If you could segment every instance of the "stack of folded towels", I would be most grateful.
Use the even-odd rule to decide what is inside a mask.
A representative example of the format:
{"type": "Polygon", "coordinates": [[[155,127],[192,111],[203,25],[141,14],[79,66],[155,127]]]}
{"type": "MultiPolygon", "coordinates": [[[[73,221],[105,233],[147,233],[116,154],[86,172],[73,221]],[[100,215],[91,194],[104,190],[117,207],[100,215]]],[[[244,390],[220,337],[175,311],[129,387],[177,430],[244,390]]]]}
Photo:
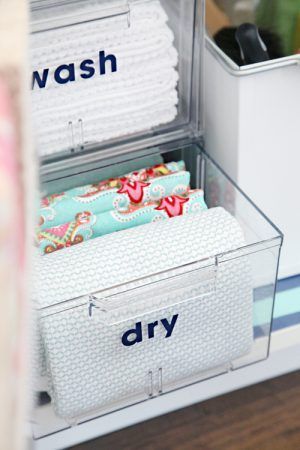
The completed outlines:
{"type": "Polygon", "coordinates": [[[196,213],[207,209],[204,199],[203,190],[190,190],[190,174],[186,169],[183,161],[158,165],[132,172],[122,177],[109,179],[95,184],[78,187],[65,192],[48,196],[42,199],[39,215],[39,225],[36,236],[38,246],[41,254],[48,254],[58,250],[78,244],[84,241],[118,231],[149,223],[168,219],[172,217],[196,213]]]}
{"type": "MultiPolygon", "coordinates": [[[[105,20],[97,20],[67,27],[33,34],[31,38],[31,52],[32,70],[38,72],[41,79],[45,68],[49,69],[46,87],[41,89],[35,81],[32,92],[32,106],[38,147],[41,156],[49,155],[85,144],[99,142],[150,130],[154,127],[168,123],[174,120],[177,114],[178,95],[177,91],[178,75],[177,69],[178,55],[174,45],[174,36],[168,24],[168,17],[158,0],[143,2],[134,2],[130,4],[129,24],[124,25],[125,17],[118,16],[105,20]],[[76,80],[65,84],[56,84],[53,75],[55,70],[59,65],[75,63],[76,80]],[[105,75],[99,76],[99,51],[105,51],[106,55],[114,55],[117,60],[117,71],[112,72],[109,60],[105,75]],[[88,79],[80,77],[80,63],[88,58],[95,62],[95,75],[88,79]]],[[[84,13],[87,8],[81,1],[78,13],[84,13]]]]}

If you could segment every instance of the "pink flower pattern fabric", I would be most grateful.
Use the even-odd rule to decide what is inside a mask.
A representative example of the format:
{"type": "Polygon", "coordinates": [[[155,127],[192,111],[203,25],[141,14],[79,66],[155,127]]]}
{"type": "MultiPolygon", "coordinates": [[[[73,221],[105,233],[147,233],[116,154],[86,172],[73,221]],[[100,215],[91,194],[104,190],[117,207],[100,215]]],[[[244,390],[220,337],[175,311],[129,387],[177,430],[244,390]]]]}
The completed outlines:
{"type": "Polygon", "coordinates": [[[37,232],[37,242],[41,254],[48,254],[61,249],[73,246],[87,240],[111,233],[146,224],[151,222],[155,222],[172,218],[177,216],[191,214],[203,211],[207,209],[204,199],[204,194],[202,190],[189,191],[182,195],[177,195],[169,196],[158,201],[153,201],[142,204],[137,204],[131,203],[127,209],[123,211],[110,211],[95,215],[87,211],[77,215],[75,220],[56,227],[52,227],[48,229],[37,232]]]}
{"type": "Polygon", "coordinates": [[[125,211],[129,208],[130,204],[140,205],[151,201],[158,201],[163,198],[168,196],[184,194],[189,189],[190,181],[190,173],[185,170],[185,165],[183,161],[160,164],[156,166],[127,174],[120,178],[109,179],[92,185],[87,185],[75,188],[62,193],[53,194],[46,197],[41,200],[41,206],[39,216],[39,228],[43,230],[76,220],[77,214],[88,212],[92,214],[98,214],[113,210],[120,211],[125,211]]]}

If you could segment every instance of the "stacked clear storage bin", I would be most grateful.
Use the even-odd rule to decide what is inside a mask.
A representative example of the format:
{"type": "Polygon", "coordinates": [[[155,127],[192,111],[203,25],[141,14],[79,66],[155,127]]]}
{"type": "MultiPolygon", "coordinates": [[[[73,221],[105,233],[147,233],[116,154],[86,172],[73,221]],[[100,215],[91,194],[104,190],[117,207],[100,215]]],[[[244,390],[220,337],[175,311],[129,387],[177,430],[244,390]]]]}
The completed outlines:
{"type": "MultiPolygon", "coordinates": [[[[37,131],[37,150],[42,159],[41,178],[43,194],[53,194],[90,183],[94,183],[154,164],[183,160],[191,178],[191,189],[203,189],[208,210],[201,217],[195,214],[181,222],[178,218],[111,234],[108,239],[98,238],[55,254],[38,257],[33,299],[38,318],[40,359],[37,371],[44,376],[45,388],[53,401],[37,406],[34,413],[34,434],[37,438],[125,406],[151,398],[208,378],[264,359],[268,356],[279,255],[282,242],[282,234],[209,157],[203,148],[202,133],[202,66],[203,2],[190,0],[162,1],[151,0],[122,2],[87,2],[83,11],[80,2],[33,1],[32,65],[41,83],[47,67],[52,75],[59,65],[67,63],[60,58],[48,65],[45,58],[53,54],[53,44],[57,45],[57,54],[64,48],[68,55],[72,46],[71,34],[83,33],[87,23],[107,30],[119,25],[127,36],[138,17],[135,13],[141,8],[148,13],[159,8],[164,17],[163,21],[173,37],[169,43],[177,55],[177,63],[170,69],[178,74],[178,82],[171,88],[176,91],[175,116],[170,122],[105,139],[97,130],[101,130],[101,112],[89,115],[89,97],[80,96],[91,91],[82,84],[92,82],[91,88],[96,90],[104,78],[69,81],[62,85],[33,89],[33,113],[37,131]],[[48,153],[42,146],[56,129],[60,137],[48,153]],[[119,256],[121,251],[128,270],[122,273],[120,260],[113,264],[112,255],[119,256]],[[54,121],[50,128],[46,122],[60,110],[65,122],[54,121]],[[131,263],[128,253],[137,257],[144,251],[140,266],[131,263]],[[209,219],[215,212],[225,221],[217,224],[209,219]],[[45,60],[45,66],[35,65],[37,55],[45,60]],[[111,284],[102,282],[105,277],[111,277],[111,284]],[[78,103],[86,106],[77,114],[78,103]],[[218,251],[218,241],[227,243],[218,251]],[[104,263],[100,253],[107,258],[108,268],[104,263]],[[44,94],[51,102],[51,108],[43,98],[44,94]],[[87,110],[87,118],[82,115],[87,110]]],[[[94,61],[99,53],[93,54],[89,38],[83,51],[94,61]]],[[[60,76],[69,79],[74,66],[69,66],[60,76]]],[[[137,78],[132,93],[138,97],[141,87],[137,78]]],[[[75,73],[82,61],[83,53],[74,64],[75,73]]],[[[115,108],[119,108],[123,100],[117,98],[115,108]]],[[[97,41],[100,50],[108,51],[97,41]]]]}

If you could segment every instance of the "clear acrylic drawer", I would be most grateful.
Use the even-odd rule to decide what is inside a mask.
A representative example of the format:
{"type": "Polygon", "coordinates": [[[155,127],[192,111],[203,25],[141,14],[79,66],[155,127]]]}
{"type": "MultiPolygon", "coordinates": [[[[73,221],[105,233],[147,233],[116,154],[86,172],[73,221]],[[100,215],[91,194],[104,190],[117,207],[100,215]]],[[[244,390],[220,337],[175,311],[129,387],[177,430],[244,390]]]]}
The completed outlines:
{"type": "MultiPolygon", "coordinates": [[[[44,376],[50,401],[45,404],[37,403],[34,414],[34,436],[39,437],[134,403],[158,396],[187,385],[268,358],[273,307],[282,235],[276,228],[205,153],[197,142],[183,141],[147,150],[147,158],[162,158],[164,162],[184,160],[191,175],[191,188],[203,188],[209,210],[202,214],[191,215],[183,224],[174,218],[150,229],[147,225],[129,231],[114,233],[98,247],[100,240],[96,239],[76,246],[69,252],[43,256],[39,266],[40,287],[35,298],[39,328],[39,377],[44,376]]],[[[104,179],[107,172],[117,174],[128,164],[139,168],[145,166],[144,152],[136,152],[120,161],[120,157],[105,159],[91,170],[82,166],[82,172],[66,178],[47,180],[44,185],[45,192],[53,192],[54,188],[72,187],[104,179]]]]}
{"type": "Polygon", "coordinates": [[[32,107],[36,152],[40,161],[41,194],[56,194],[91,183],[96,183],[158,164],[183,161],[190,176],[190,188],[203,190],[208,211],[152,223],[104,236],[37,258],[34,273],[33,299],[37,320],[37,343],[35,347],[34,382],[37,400],[33,416],[33,435],[38,438],[136,403],[267,358],[269,350],[273,306],[282,234],[208,156],[203,149],[203,70],[204,0],[86,0],[32,0],[30,49],[32,76],[32,107]]]}

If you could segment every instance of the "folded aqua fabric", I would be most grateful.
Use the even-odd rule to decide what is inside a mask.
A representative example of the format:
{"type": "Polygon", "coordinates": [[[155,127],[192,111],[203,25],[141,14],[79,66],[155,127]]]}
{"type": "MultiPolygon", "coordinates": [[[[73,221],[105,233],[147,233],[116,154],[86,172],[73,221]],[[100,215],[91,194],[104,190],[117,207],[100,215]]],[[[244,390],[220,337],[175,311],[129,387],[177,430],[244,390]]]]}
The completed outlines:
{"type": "Polygon", "coordinates": [[[204,199],[204,195],[202,190],[188,191],[185,195],[177,195],[169,196],[155,202],[150,202],[139,206],[130,204],[127,210],[123,211],[109,211],[96,215],[86,212],[78,214],[76,220],[68,223],[39,232],[37,236],[37,241],[41,254],[48,254],[58,250],[78,244],[84,241],[114,232],[123,230],[152,222],[164,220],[177,216],[191,214],[203,211],[207,209],[204,199]]]}
{"type": "Polygon", "coordinates": [[[42,199],[41,204],[39,222],[40,230],[44,230],[48,228],[64,224],[75,220],[78,215],[82,213],[99,214],[108,211],[115,210],[119,211],[126,210],[131,203],[137,205],[152,201],[156,201],[167,196],[185,193],[189,189],[190,179],[190,173],[186,171],[184,161],[162,164],[128,174],[123,177],[102,181],[97,184],[83,186],[69,190],[65,192],[48,196],[42,199]]]}

